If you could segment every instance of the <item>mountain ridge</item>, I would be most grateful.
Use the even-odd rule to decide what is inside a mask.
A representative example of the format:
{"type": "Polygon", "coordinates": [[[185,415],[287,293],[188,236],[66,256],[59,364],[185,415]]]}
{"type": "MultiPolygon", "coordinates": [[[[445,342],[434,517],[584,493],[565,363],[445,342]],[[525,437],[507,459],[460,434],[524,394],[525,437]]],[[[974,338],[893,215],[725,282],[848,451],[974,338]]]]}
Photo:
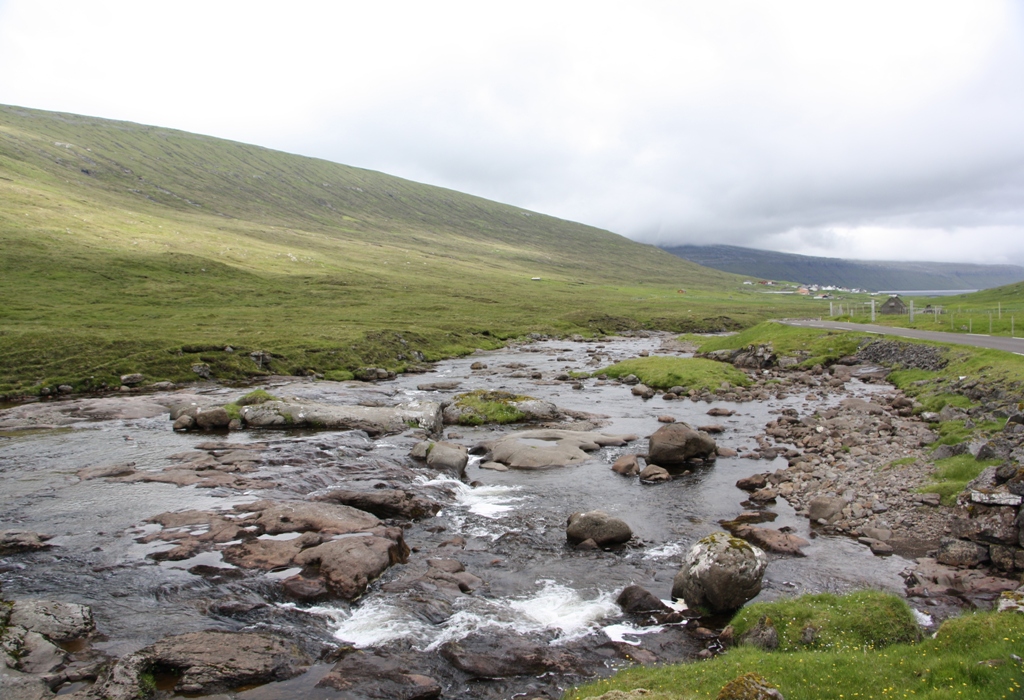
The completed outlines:
{"type": "Polygon", "coordinates": [[[1024,280],[1024,267],[1013,265],[990,265],[917,261],[865,261],[800,255],[725,245],[685,246],[663,246],[663,250],[701,265],[728,272],[765,279],[782,280],[814,285],[866,289],[870,291],[963,290],[983,290],[1015,283],[1024,280]]]}

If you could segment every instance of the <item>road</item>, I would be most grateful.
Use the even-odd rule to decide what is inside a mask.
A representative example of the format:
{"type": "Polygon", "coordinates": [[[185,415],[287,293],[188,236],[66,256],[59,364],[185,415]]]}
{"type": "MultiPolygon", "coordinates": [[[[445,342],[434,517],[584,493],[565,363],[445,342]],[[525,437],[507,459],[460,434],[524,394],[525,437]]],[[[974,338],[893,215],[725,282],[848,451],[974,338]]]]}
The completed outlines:
{"type": "Polygon", "coordinates": [[[1014,338],[976,334],[937,332],[903,328],[854,323],[808,320],[784,320],[780,322],[789,325],[807,327],[865,332],[939,342],[974,346],[1007,351],[1024,355],[1024,338],[1014,338]]]}

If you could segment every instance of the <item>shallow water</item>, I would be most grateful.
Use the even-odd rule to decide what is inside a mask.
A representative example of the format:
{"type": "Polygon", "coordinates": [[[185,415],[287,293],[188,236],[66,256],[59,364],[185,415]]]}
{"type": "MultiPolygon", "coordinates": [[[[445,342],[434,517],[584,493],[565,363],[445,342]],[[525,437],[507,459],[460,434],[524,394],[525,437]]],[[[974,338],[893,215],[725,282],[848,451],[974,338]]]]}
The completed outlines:
{"type": "MultiPolygon", "coordinates": [[[[741,477],[786,466],[782,458],[772,462],[727,457],[663,484],[645,485],[612,472],[609,465],[624,452],[645,452],[646,441],[600,450],[586,463],[555,469],[498,472],[481,469],[475,457],[467,469],[467,485],[414,466],[405,457],[417,439],[411,434],[383,438],[375,443],[349,433],[232,433],[232,443],[269,442],[258,476],[272,477],[277,484],[266,491],[242,492],[158,484],[79,481],[74,473],[86,466],[132,461],[141,469],[162,469],[169,456],[211,439],[210,434],[175,434],[166,415],[157,418],[92,422],[58,430],[13,433],[0,443],[0,529],[27,529],[53,534],[53,550],[0,559],[0,579],[6,597],[43,597],[90,604],[106,639],[96,645],[114,654],[127,653],[168,634],[218,627],[234,630],[248,623],[364,647],[397,644],[426,652],[480,630],[538,635],[557,645],[588,637],[636,644],[657,630],[631,628],[613,599],[623,587],[636,582],[666,601],[683,555],[694,542],[743,510],[744,493],[733,485],[741,477]],[[406,530],[406,541],[415,549],[407,567],[421,565],[425,556],[455,556],[486,583],[475,595],[462,597],[450,616],[439,623],[425,619],[408,594],[383,592],[385,585],[403,576],[405,566],[393,566],[359,602],[303,607],[278,599],[273,582],[292,571],[215,583],[185,571],[194,564],[227,567],[214,553],[190,561],[156,564],[145,556],[166,545],[142,545],[135,538],[154,529],[145,519],[166,511],[223,509],[265,496],[303,497],[315,490],[354,479],[381,480],[375,459],[413,466],[419,487],[447,497],[443,512],[406,530]],[[637,539],[616,552],[577,552],[565,546],[565,520],[572,512],[600,509],[627,520],[637,539]],[[220,614],[216,605],[225,600],[263,605],[252,619],[220,614]],[[463,536],[465,548],[439,551],[441,540],[463,536]]],[[[726,426],[717,443],[737,449],[756,447],[755,438],[782,408],[796,408],[802,415],[837,401],[794,397],[743,403],[642,400],[623,385],[586,380],[582,391],[549,379],[559,372],[590,370],[660,347],[658,337],[602,343],[546,342],[439,363],[435,371],[379,384],[278,381],[267,387],[273,394],[340,403],[438,400],[471,389],[501,389],[552,401],[562,408],[606,415],[602,432],[648,435],[659,427],[659,414],[696,425],[716,423],[726,426]],[[461,381],[457,391],[423,392],[416,385],[443,380],[461,381]],[[513,363],[526,365],[520,372],[542,371],[544,380],[510,376],[513,363]],[[706,411],[718,406],[738,411],[731,417],[710,417],[706,411]],[[485,362],[490,369],[473,372],[472,362],[485,362]]],[[[878,558],[850,539],[812,536],[807,523],[780,499],[774,527],[789,526],[810,542],[804,559],[771,555],[760,600],[806,592],[839,592],[866,587],[902,591],[900,572],[910,563],[897,557],[878,558]]],[[[285,697],[311,685],[307,677],[242,693],[245,698],[285,697]]],[[[449,427],[467,447],[513,429],[449,427]]],[[[866,395],[886,389],[853,381],[847,395],[866,395]]],[[[245,392],[224,389],[225,401],[245,392]]]]}

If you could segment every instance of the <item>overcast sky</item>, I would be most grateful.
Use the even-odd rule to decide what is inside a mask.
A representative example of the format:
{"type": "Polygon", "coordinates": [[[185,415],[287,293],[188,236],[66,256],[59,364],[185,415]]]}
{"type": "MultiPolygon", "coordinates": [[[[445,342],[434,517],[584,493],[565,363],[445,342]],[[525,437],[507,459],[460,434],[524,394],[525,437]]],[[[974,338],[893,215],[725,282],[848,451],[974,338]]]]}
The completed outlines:
{"type": "Polygon", "coordinates": [[[104,0],[0,0],[0,102],[178,128],[332,160],[444,186],[605,228],[641,241],[664,245],[724,243],[835,257],[1024,263],[1024,3],[980,0],[926,0],[626,2],[479,2],[312,2],[104,0]]]}

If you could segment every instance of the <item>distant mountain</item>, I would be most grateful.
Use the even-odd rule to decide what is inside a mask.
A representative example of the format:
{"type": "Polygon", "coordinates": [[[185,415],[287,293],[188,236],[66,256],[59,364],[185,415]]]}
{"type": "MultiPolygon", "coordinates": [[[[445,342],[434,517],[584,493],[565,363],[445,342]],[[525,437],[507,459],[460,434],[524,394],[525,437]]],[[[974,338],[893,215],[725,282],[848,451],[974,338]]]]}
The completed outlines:
{"type": "Polygon", "coordinates": [[[802,283],[866,289],[872,291],[896,290],[981,290],[1024,281],[1024,267],[1013,265],[988,265],[956,263],[890,261],[861,261],[790,254],[725,245],[698,246],[685,245],[662,248],[685,259],[713,269],[764,279],[783,280],[802,283]]]}

